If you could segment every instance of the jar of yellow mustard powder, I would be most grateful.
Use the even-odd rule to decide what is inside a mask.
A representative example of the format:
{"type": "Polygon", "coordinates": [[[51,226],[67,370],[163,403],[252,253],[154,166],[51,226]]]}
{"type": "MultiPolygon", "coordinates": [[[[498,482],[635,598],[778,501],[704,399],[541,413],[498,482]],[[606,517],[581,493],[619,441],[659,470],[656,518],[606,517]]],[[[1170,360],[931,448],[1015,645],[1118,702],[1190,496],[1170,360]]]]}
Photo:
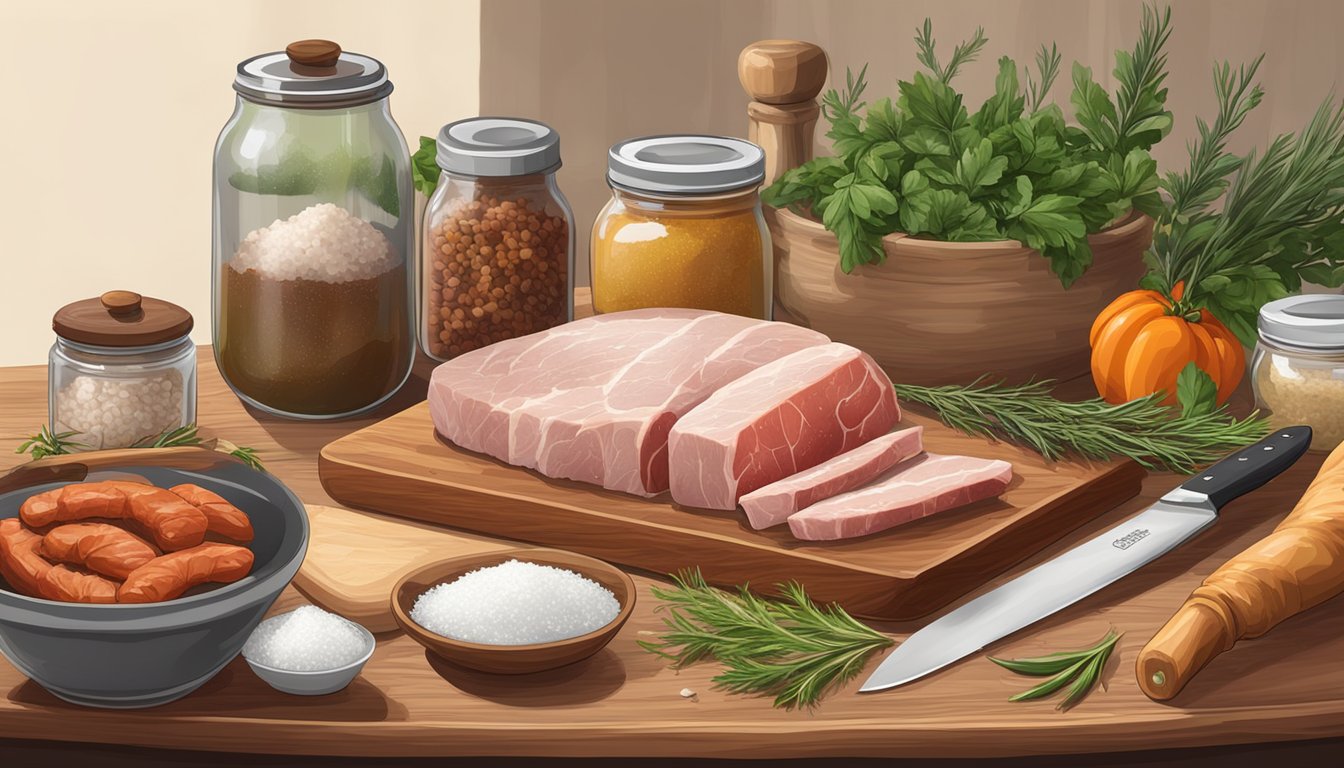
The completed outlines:
{"type": "Polygon", "coordinates": [[[758,194],[764,174],[764,152],[753,143],[732,138],[707,136],[663,136],[627,140],[610,148],[607,176],[613,197],[594,222],[590,254],[594,311],[602,313],[650,307],[679,307],[718,311],[763,319],[771,319],[771,245],[758,194]]]}

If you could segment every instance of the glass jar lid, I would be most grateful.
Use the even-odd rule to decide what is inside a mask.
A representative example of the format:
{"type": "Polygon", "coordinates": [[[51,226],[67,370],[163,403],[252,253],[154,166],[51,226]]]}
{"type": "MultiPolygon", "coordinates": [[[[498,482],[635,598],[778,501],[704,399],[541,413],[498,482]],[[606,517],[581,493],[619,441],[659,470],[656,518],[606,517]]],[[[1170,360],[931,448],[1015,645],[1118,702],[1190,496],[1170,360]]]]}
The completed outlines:
{"type": "Polygon", "coordinates": [[[78,301],[64,306],[55,313],[52,323],[54,331],[61,337],[72,342],[105,347],[139,347],[155,345],[184,338],[193,328],[193,319],[190,313],[176,304],[127,291],[116,290],[104,293],[100,297],[78,301]]]}
{"type": "Polygon", "coordinates": [[[343,51],[336,42],[313,39],[293,42],[284,51],[262,54],[238,63],[234,89],[249,100],[301,108],[330,108],[354,106],[384,99],[393,89],[383,63],[367,56],[343,51]]]}
{"type": "Polygon", "coordinates": [[[1344,349],[1344,295],[1332,294],[1310,294],[1289,297],[1266,303],[1259,311],[1258,330],[1261,337],[1272,343],[1312,349],[1344,349]]]}
{"type": "Polygon", "coordinates": [[[494,117],[476,117],[453,122],[442,127],[437,137],[436,161],[440,168],[453,174],[490,177],[521,176],[555,171],[561,164],[558,133],[544,123],[525,119],[494,117]]]}
{"type": "Polygon", "coordinates": [[[732,191],[761,184],[764,178],[765,164],[763,150],[754,143],[736,138],[701,135],[672,135],[638,138],[619,142],[610,148],[608,164],[608,179],[613,185],[646,192],[691,195],[701,195],[732,191]]]}

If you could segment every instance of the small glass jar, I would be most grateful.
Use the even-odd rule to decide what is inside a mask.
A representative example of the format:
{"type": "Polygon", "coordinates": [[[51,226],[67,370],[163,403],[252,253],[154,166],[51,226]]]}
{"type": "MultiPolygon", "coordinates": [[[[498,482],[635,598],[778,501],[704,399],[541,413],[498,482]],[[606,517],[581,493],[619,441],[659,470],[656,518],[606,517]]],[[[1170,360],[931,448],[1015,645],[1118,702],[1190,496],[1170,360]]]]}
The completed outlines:
{"type": "Polygon", "coordinates": [[[561,164],[558,133],[542,123],[521,119],[475,118],[444,125],[437,138],[437,161],[442,173],[425,213],[420,278],[420,336],[423,352],[441,362],[496,342],[548,329],[573,319],[574,215],[554,179],[561,164]]]}
{"type": "Polygon", "coordinates": [[[1257,407],[1268,413],[1272,424],[1277,427],[1305,424],[1313,428],[1312,451],[1327,452],[1344,442],[1344,295],[1313,294],[1289,297],[1265,304],[1260,311],[1258,323],[1259,335],[1252,362],[1252,381],[1257,407]]]}
{"type": "Polygon", "coordinates": [[[213,348],[221,375],[242,401],[263,411],[288,418],[331,419],[367,412],[392,396],[410,375],[414,348],[412,272],[414,206],[406,142],[391,116],[388,101],[392,88],[383,64],[370,57],[344,51],[328,40],[294,42],[285,51],[259,55],[237,65],[235,110],[217,141],[214,158],[213,239],[213,348]]]}
{"type": "Polygon", "coordinates": [[[718,311],[769,320],[772,315],[772,266],[770,238],[757,190],[764,176],[764,153],[754,144],[738,139],[707,136],[664,136],[630,140],[616,144],[609,152],[608,179],[613,198],[598,215],[591,235],[591,276],[594,310],[601,313],[651,307],[679,307],[718,311]]]}
{"type": "Polygon", "coordinates": [[[155,440],[158,435],[196,421],[196,348],[189,336],[194,320],[186,310],[174,304],[126,291],[110,291],[97,298],[80,301],[62,307],[52,319],[57,338],[49,354],[49,422],[54,433],[74,432],[68,439],[78,451],[123,448],[155,440]]]}

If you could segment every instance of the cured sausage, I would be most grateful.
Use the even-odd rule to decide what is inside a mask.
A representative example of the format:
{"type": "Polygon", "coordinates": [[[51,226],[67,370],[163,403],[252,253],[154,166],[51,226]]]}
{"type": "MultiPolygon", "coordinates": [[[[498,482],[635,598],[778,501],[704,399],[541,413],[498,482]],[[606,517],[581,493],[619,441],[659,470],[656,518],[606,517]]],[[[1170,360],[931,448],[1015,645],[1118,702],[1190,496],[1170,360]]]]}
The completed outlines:
{"type": "Polygon", "coordinates": [[[42,540],[41,536],[25,529],[18,518],[8,518],[0,522],[0,572],[13,590],[28,597],[42,597],[40,586],[43,575],[54,567],[38,553],[42,540]]]}
{"type": "Polygon", "coordinates": [[[153,486],[123,481],[102,481],[87,483],[76,483],[30,497],[20,508],[20,517],[28,526],[38,528],[57,523],[99,518],[132,520],[142,526],[163,551],[174,551],[196,546],[203,541],[207,526],[205,514],[169,490],[153,486]]]}
{"type": "Polygon", "coordinates": [[[192,548],[165,554],[138,568],[129,575],[118,591],[118,603],[146,603],[175,599],[194,586],[211,582],[227,583],[239,580],[250,572],[254,559],[253,552],[243,547],[218,543],[204,543],[192,548]]]}
{"type": "Polygon", "coordinates": [[[56,526],[43,537],[41,553],[51,560],[85,567],[89,570],[122,581],[135,569],[151,561],[157,554],[149,544],[137,536],[117,526],[104,523],[75,523],[56,526]]]}
{"type": "Polygon", "coordinates": [[[207,520],[207,533],[213,533],[230,540],[244,543],[252,541],[254,532],[247,514],[214,492],[195,484],[181,484],[168,489],[203,512],[207,520]]]}
{"type": "Polygon", "coordinates": [[[39,585],[41,596],[51,600],[70,602],[111,604],[117,601],[118,583],[96,574],[79,572],[59,563],[49,568],[43,575],[39,585]]]}

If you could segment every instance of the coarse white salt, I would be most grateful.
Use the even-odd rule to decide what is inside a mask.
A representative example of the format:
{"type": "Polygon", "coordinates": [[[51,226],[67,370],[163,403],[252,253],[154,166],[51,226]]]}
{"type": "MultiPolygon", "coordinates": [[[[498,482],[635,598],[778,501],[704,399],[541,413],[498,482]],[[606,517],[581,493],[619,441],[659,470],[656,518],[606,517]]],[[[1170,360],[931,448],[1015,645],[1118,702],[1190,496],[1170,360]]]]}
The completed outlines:
{"type": "Polygon", "coordinates": [[[579,636],[599,629],[614,621],[620,610],[619,602],[611,591],[594,581],[570,570],[511,559],[498,565],[471,571],[450,582],[434,586],[417,597],[410,616],[418,624],[439,635],[467,642],[495,645],[518,645],[551,642],[579,636]]]}
{"type": "Polygon", "coordinates": [[[125,448],[146,437],[156,437],[166,431],[183,425],[183,377],[179,371],[170,369],[161,373],[125,378],[107,378],[85,375],[75,376],[57,392],[55,401],[54,432],[78,432],[72,439],[86,446],[83,450],[125,448]]]}
{"type": "Polygon", "coordinates": [[[264,620],[253,632],[245,644],[242,652],[245,658],[267,667],[296,672],[324,671],[344,667],[356,662],[369,651],[367,638],[348,620],[313,606],[302,606],[294,611],[264,620]]]}
{"type": "Polygon", "coordinates": [[[239,274],[253,268],[263,278],[278,280],[302,279],[332,283],[341,283],[377,277],[396,267],[399,262],[385,236],[370,223],[331,203],[322,203],[309,207],[289,218],[276,221],[247,235],[229,265],[239,274]]]}

